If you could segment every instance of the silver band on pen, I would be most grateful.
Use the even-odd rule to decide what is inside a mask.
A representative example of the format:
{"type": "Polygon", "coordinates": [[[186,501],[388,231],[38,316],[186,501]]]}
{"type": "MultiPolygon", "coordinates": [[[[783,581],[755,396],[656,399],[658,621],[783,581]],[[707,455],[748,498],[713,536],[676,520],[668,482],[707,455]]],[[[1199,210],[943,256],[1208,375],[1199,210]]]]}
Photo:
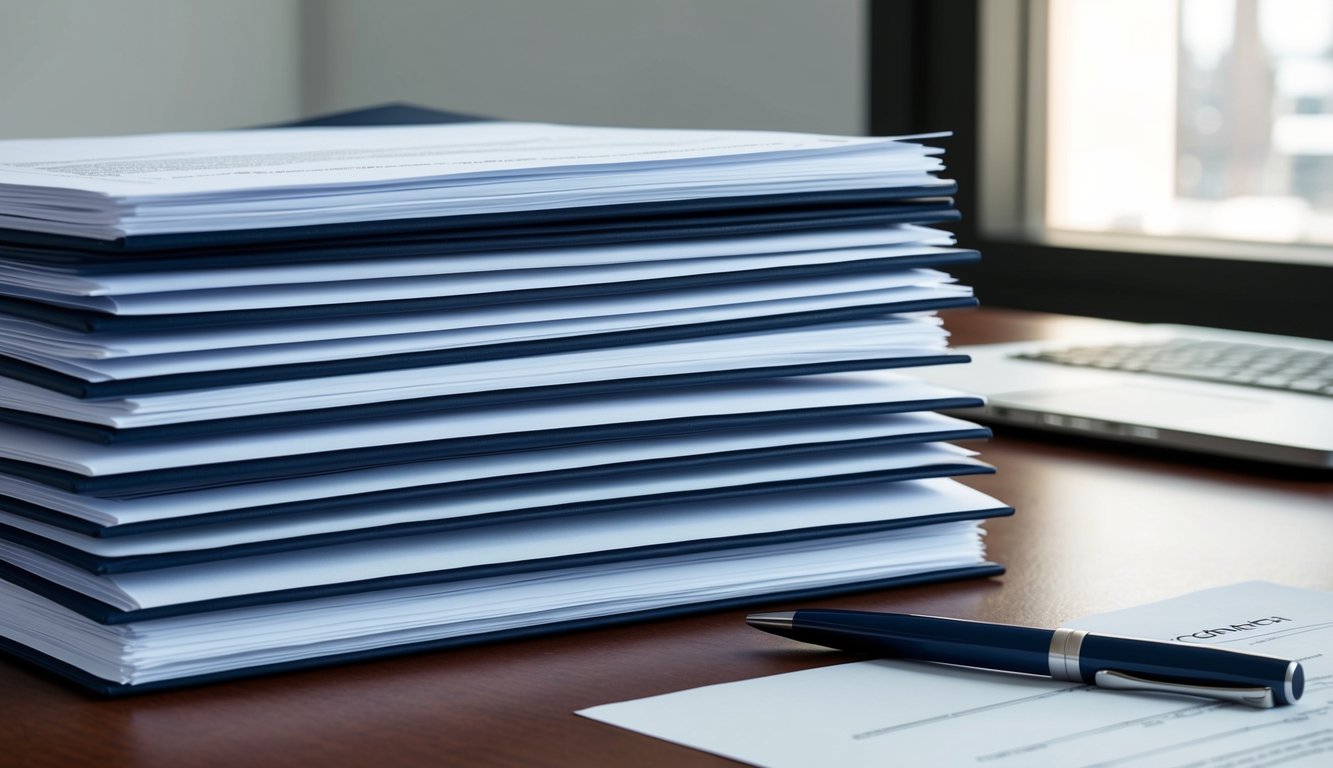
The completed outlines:
{"type": "Polygon", "coordinates": [[[1080,671],[1080,653],[1083,639],[1089,633],[1085,630],[1077,630],[1065,628],[1056,628],[1052,636],[1048,655],[1050,674],[1053,679],[1077,682],[1085,682],[1080,671]]]}

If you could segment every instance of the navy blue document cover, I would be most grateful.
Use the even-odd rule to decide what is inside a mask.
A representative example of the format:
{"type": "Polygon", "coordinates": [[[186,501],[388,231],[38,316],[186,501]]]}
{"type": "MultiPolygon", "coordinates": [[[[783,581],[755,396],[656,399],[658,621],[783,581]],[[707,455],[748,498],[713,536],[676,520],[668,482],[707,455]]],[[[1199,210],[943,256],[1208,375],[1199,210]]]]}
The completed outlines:
{"type": "Polygon", "coordinates": [[[792,193],[739,198],[593,207],[508,214],[501,221],[493,214],[251,230],[128,237],[110,242],[0,228],[0,256],[35,264],[70,265],[103,272],[168,264],[175,268],[194,268],[324,262],[367,258],[487,252],[551,246],[552,242],[571,247],[643,241],[776,233],[910,223],[948,223],[961,218],[953,206],[952,185],[833,192],[792,193]]]}
{"type": "Polygon", "coordinates": [[[425,298],[318,305],[288,306],[246,310],[152,315],[122,315],[60,306],[22,298],[0,297],[0,313],[56,327],[88,333],[127,332],[251,325],[277,321],[299,321],[357,317],[397,316],[539,301],[566,300],[612,295],[656,292],[772,280],[781,280],[940,267],[970,263],[980,260],[977,252],[959,249],[941,253],[742,271],[711,273],[645,280],[589,284],[425,298]]]}
{"type": "MultiPolygon", "coordinates": [[[[976,425],[953,429],[815,443],[802,443],[655,459],[492,477],[476,480],[406,486],[393,489],[239,508],[203,514],[142,521],[109,526],[0,494],[0,510],[12,514],[96,538],[110,538],[262,518],[266,519],[310,513],[334,513],[342,509],[372,503],[391,503],[449,497],[453,494],[545,483],[550,481],[607,478],[667,468],[684,469],[722,461],[766,459],[859,449],[868,450],[910,444],[990,438],[990,429],[976,425]]],[[[836,418],[838,414],[858,416],[873,415],[869,409],[858,407],[834,413],[830,408],[821,419],[836,418]]],[[[141,490],[135,497],[141,498],[159,495],[141,490]]],[[[307,474],[328,474],[324,470],[307,474]]],[[[0,532],[0,538],[13,538],[0,532]]]]}
{"type": "MultiPolygon", "coordinates": [[[[971,296],[851,307],[729,320],[722,322],[683,324],[610,333],[598,333],[529,341],[299,363],[268,365],[160,375],[118,380],[90,381],[0,354],[0,375],[81,399],[116,398],[175,391],[458,364],[642,344],[697,339],[741,333],[767,331],[878,317],[891,313],[919,312],[976,305],[971,296]]],[[[160,322],[169,323],[173,316],[163,315],[160,322]]],[[[908,363],[912,366],[930,364],[924,361],[908,363]]],[[[0,298],[0,312],[5,311],[4,300],[0,298]]]]}
{"type": "MultiPolygon", "coordinates": [[[[808,527],[800,529],[681,541],[528,560],[496,563],[437,571],[379,577],[361,580],[236,595],[157,607],[122,610],[6,562],[0,562],[0,578],[46,598],[98,623],[118,624],[197,614],[233,608],[280,604],[309,599],[334,597],[405,587],[461,582],[465,580],[539,572],[555,569],[709,552],[720,549],[767,545],[897,530],[950,522],[984,519],[1012,515],[1014,511],[1010,506],[987,509],[857,523],[808,527]]],[[[800,491],[817,486],[799,486],[800,491]]]]}
{"type": "MultiPolygon", "coordinates": [[[[1005,573],[1002,566],[991,561],[974,566],[944,569],[884,579],[816,588],[808,588],[766,593],[762,596],[750,596],[671,606],[642,611],[522,627],[513,629],[308,658],[279,663],[133,685],[106,680],[23,645],[0,636],[0,648],[10,654],[100,697],[112,698],[303,670],[393,657],[408,654],[444,650],[478,644],[517,640],[541,636],[742,607],[747,609],[826,597],[967,578],[997,576],[1005,573]]],[[[0,565],[0,578],[8,578],[8,566],[0,565]]]]}
{"type": "MultiPolygon", "coordinates": [[[[395,400],[332,408],[316,409],[129,428],[122,428],[22,411],[0,408],[0,422],[41,430],[94,443],[109,444],[132,441],[157,441],[254,431],[411,414],[423,414],[459,409],[595,395],[610,395],[641,390],[722,384],[774,378],[969,362],[967,355],[943,354],[938,356],[906,358],[879,358],[734,369],[605,380],[539,387],[509,388],[434,397],[395,400]]],[[[980,400],[969,398],[926,405],[909,403],[905,410],[962,408],[981,404],[980,400]]]]}
{"type": "Polygon", "coordinates": [[[983,403],[976,397],[947,397],[800,409],[664,419],[506,433],[291,455],[268,458],[116,474],[88,476],[56,468],[16,460],[0,459],[0,472],[75,493],[113,497],[184,491],[193,488],[305,476],[409,462],[584,443],[595,441],[695,433],[718,429],[768,426],[815,419],[975,407],[983,403]]]}
{"type": "MultiPolygon", "coordinates": [[[[485,525],[633,509],[680,501],[702,501],[850,485],[992,473],[995,469],[975,464],[932,464],[921,467],[839,475],[687,491],[518,509],[514,511],[371,527],[206,549],[119,557],[100,556],[0,523],[0,538],[51,556],[90,573],[125,573],[171,567],[339,544],[469,528],[485,525]]],[[[358,504],[392,503],[410,495],[412,500],[446,499],[454,494],[478,491],[493,491],[522,483],[540,483],[541,479],[502,479],[488,483],[456,483],[368,495],[362,499],[347,497],[288,505],[282,510],[251,508],[208,515],[206,519],[171,519],[176,525],[155,525],[153,531],[235,520],[269,519],[302,513],[333,513],[358,504]]],[[[604,472],[573,472],[568,474],[584,479],[660,469],[641,465],[604,472]]],[[[0,496],[0,508],[31,517],[39,508],[0,496]]],[[[846,445],[838,444],[825,449],[846,449],[846,445]]],[[[568,480],[572,477],[559,476],[548,481],[568,480]]],[[[52,520],[60,513],[49,513],[44,519],[52,520]]]]}
{"type": "Polygon", "coordinates": [[[810,420],[974,407],[982,403],[975,397],[946,397],[774,411],[696,416],[523,431],[354,448],[112,474],[88,476],[53,467],[9,459],[0,459],[0,472],[75,493],[117,497],[174,492],[230,484],[299,477],[410,462],[570,445],[599,441],[696,433],[722,429],[773,426],[810,420]]]}

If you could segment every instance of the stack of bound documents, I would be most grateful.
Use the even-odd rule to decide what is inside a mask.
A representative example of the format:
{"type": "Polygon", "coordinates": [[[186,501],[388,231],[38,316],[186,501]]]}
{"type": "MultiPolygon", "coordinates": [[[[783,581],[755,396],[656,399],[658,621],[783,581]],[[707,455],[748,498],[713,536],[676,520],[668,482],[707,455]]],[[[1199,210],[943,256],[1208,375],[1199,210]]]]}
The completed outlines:
{"type": "MultiPolygon", "coordinates": [[[[436,124],[327,126],[130,137],[0,141],[0,645],[102,693],[119,693],[771,599],[998,572],[984,557],[980,521],[1012,510],[950,478],[992,470],[949,441],[985,437],[986,429],[934,411],[979,404],[972,395],[922,383],[899,368],[960,362],[933,310],[974,302],[942,269],[977,258],[930,224],[956,217],[932,139],[853,138],[758,132],[627,130],[457,119],[436,124]]],[[[371,111],[342,117],[364,124],[403,116],[371,111]]]]}

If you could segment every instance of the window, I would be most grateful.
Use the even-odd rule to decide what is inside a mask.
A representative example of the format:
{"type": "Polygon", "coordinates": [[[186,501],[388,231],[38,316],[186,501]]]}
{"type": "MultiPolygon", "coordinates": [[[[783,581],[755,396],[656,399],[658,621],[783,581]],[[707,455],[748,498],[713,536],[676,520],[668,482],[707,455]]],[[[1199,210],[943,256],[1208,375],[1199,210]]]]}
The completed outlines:
{"type": "Polygon", "coordinates": [[[871,0],[870,130],[875,133],[954,129],[946,158],[960,186],[958,202],[966,220],[957,229],[961,243],[983,251],[983,264],[963,277],[975,285],[984,304],[1155,322],[1180,322],[1321,337],[1333,336],[1333,318],[1325,307],[1333,289],[1333,0],[871,0]]]}
{"type": "MultiPolygon", "coordinates": [[[[1041,218],[1052,232],[1209,239],[1274,244],[1333,246],[1333,0],[1047,0],[1041,13],[1030,15],[1030,36],[1046,49],[1045,66],[1027,76],[1045,78],[1044,150],[1029,156],[1045,187],[1041,218]]],[[[1311,249],[1251,248],[1252,258],[1330,260],[1333,248],[1311,249]]],[[[1207,244],[1197,244],[1180,252],[1203,251],[1207,244]]]]}

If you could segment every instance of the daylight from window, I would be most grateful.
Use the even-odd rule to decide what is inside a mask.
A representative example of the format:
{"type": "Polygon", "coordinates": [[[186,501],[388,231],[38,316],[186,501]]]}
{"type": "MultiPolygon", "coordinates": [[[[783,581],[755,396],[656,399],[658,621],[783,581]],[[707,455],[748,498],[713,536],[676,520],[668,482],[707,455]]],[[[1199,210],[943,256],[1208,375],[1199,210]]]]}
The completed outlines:
{"type": "Polygon", "coordinates": [[[1051,0],[1048,14],[1045,218],[1050,229],[1333,246],[1333,0],[1051,0]]]}

